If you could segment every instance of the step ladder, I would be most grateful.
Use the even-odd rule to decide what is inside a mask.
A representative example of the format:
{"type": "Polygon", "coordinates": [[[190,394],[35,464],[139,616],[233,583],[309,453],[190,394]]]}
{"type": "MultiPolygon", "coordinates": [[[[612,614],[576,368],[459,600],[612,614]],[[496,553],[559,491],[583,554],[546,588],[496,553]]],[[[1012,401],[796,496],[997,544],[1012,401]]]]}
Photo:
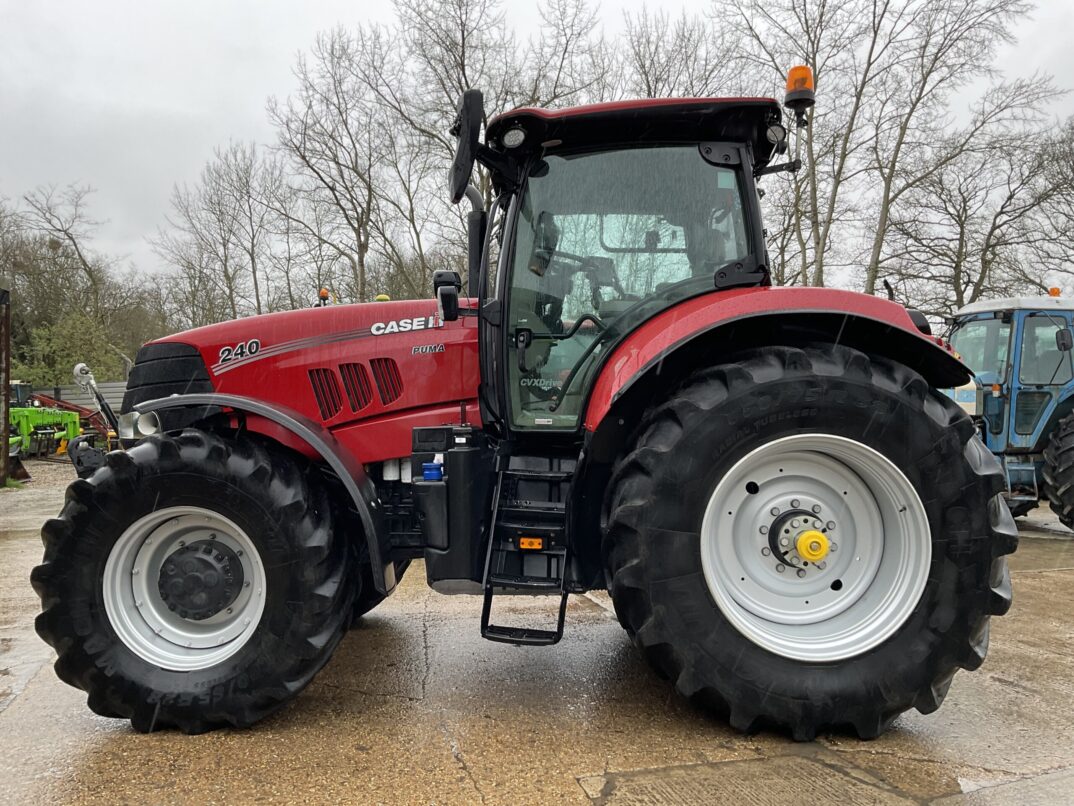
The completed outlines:
{"type": "Polygon", "coordinates": [[[549,645],[557,643],[563,634],[568,593],[565,581],[568,558],[566,527],[566,504],[575,461],[551,457],[507,456],[500,459],[504,466],[498,471],[494,510],[484,574],[481,635],[488,640],[521,645],[549,645]],[[560,597],[555,629],[505,626],[490,623],[493,599],[497,593],[541,595],[556,595],[560,597]]]}

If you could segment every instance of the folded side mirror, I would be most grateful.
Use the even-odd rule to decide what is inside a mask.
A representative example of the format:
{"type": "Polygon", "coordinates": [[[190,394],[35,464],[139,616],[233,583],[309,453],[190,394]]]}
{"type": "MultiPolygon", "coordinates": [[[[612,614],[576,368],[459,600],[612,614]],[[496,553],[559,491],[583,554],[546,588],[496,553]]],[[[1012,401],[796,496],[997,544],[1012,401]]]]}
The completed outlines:
{"type": "Polygon", "coordinates": [[[480,129],[484,114],[482,93],[478,90],[468,89],[462,95],[458,104],[456,118],[450,130],[451,134],[457,137],[456,152],[448,173],[448,183],[449,198],[452,204],[458,204],[464,196],[471,177],[479,146],[480,129]]]}
{"type": "Polygon", "coordinates": [[[1069,328],[1063,328],[1056,331],[1055,338],[1057,349],[1062,352],[1070,352],[1074,346],[1074,335],[1069,328]]]}
{"type": "Polygon", "coordinates": [[[459,317],[459,295],[462,285],[461,278],[458,272],[447,270],[440,270],[433,273],[433,285],[438,307],[438,315],[441,322],[456,321],[459,317]]]}

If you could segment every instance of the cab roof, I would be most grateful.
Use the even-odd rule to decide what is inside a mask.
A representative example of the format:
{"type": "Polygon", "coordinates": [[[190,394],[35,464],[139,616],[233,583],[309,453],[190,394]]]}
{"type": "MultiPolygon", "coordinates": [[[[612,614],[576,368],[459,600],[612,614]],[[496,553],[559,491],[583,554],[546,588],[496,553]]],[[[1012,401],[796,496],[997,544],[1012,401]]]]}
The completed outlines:
{"type": "Polygon", "coordinates": [[[1074,298],[1069,298],[1045,296],[1035,297],[1010,297],[976,302],[962,307],[956,312],[955,317],[975,314],[1013,310],[1074,310],[1074,298]]]}
{"type": "Polygon", "coordinates": [[[490,120],[486,129],[486,144],[503,153],[532,151],[540,147],[548,149],[571,149],[597,145],[611,147],[644,143],[665,143],[719,141],[746,142],[752,145],[755,164],[762,167],[771,158],[773,147],[765,133],[769,124],[781,121],[782,113],[779,103],[771,98],[663,98],[621,101],[558,109],[523,107],[496,116],[490,120]],[[502,139],[505,132],[519,127],[526,133],[522,145],[512,150],[504,146],[502,139]]]}

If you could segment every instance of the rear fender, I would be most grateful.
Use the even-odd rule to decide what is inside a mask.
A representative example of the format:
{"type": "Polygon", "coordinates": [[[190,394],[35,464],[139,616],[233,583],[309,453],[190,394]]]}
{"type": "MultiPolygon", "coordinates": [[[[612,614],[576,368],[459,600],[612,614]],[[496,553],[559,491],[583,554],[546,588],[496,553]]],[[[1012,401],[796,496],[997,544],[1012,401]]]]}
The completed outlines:
{"type": "Polygon", "coordinates": [[[835,289],[759,288],[722,292],[688,300],[647,321],[617,347],[603,365],[590,394],[584,420],[591,450],[604,455],[602,442],[620,443],[632,425],[636,425],[643,411],[696,369],[721,363],[734,354],[750,347],[780,344],[791,346],[813,342],[839,343],[900,362],[921,374],[935,388],[958,386],[972,378],[970,370],[941,342],[918,331],[903,306],[875,297],[835,289]]]}
{"type": "Polygon", "coordinates": [[[301,447],[300,452],[320,458],[335,472],[346,490],[361,520],[371,562],[374,585],[381,594],[389,594],[397,583],[393,563],[387,561],[388,545],[375,486],[368,477],[362,464],[350,453],[344,449],[327,429],[293,410],[238,395],[206,393],[181,395],[142,402],[133,407],[140,414],[178,408],[200,408],[208,412],[226,408],[266,420],[274,426],[272,430],[285,432],[286,438],[279,440],[290,447],[301,447]]]}

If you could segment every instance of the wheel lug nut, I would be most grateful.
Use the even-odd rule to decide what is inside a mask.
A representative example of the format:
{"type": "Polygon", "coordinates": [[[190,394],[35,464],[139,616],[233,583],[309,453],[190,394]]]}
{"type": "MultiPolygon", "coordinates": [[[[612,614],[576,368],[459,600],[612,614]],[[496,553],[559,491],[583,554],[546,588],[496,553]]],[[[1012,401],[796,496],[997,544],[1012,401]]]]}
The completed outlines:
{"type": "Polygon", "coordinates": [[[764,556],[768,556],[772,553],[768,547],[763,547],[761,550],[762,555],[764,556]]]}
{"type": "Polygon", "coordinates": [[[770,514],[774,516],[778,515],[780,511],[778,507],[774,507],[770,509],[770,514]]]}
{"type": "Polygon", "coordinates": [[[833,521],[828,521],[826,524],[826,528],[829,530],[834,530],[836,526],[835,522],[833,521]]]}
{"type": "Polygon", "coordinates": [[[795,528],[799,526],[799,521],[796,519],[791,521],[791,528],[795,528]]]}
{"type": "Polygon", "coordinates": [[[838,547],[837,543],[831,542],[829,547],[832,552],[836,551],[838,547]]]}
{"type": "Polygon", "coordinates": [[[785,571],[785,566],[782,564],[777,564],[776,569],[777,572],[782,573],[785,571]]]}
{"type": "Polygon", "coordinates": [[[766,526],[761,526],[759,530],[761,534],[767,534],[768,532],[768,527],[766,526]]]}
{"type": "Polygon", "coordinates": [[[798,508],[800,505],[800,501],[797,499],[792,499],[790,503],[792,508],[798,508]]]}
{"type": "Polygon", "coordinates": [[[787,538],[782,538],[780,541],[780,545],[784,547],[790,546],[789,545],[789,539],[787,538]]]}
{"type": "Polygon", "coordinates": [[[822,561],[816,564],[817,568],[822,570],[827,567],[826,566],[826,562],[822,561]]]}
{"type": "Polygon", "coordinates": [[[801,578],[805,577],[806,573],[804,569],[798,569],[796,573],[799,578],[801,578]]]}
{"type": "Polygon", "coordinates": [[[816,504],[811,507],[813,513],[818,514],[820,513],[821,509],[820,504],[816,504]]]}

